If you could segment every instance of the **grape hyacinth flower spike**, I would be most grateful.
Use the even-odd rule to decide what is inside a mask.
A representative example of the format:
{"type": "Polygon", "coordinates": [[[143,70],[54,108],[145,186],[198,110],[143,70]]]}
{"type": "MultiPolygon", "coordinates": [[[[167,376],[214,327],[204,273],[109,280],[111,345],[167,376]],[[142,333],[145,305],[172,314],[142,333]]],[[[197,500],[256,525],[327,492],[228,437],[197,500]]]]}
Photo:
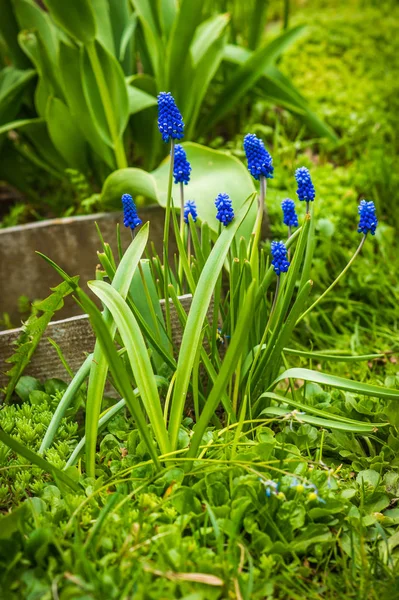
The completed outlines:
{"type": "Polygon", "coordinates": [[[196,222],[198,215],[195,201],[191,200],[188,200],[185,205],[184,208],[184,222],[188,225],[189,221],[190,214],[194,222],[196,222]]]}
{"type": "Polygon", "coordinates": [[[258,253],[258,246],[260,238],[263,216],[265,209],[266,187],[267,179],[273,178],[274,169],[271,156],[265,147],[263,141],[254,134],[247,134],[244,139],[244,148],[248,165],[248,170],[255,179],[260,181],[260,191],[257,216],[253,231],[254,235],[250,261],[254,273],[258,273],[257,261],[258,253]]]}
{"type": "Polygon", "coordinates": [[[217,209],[216,219],[222,224],[226,227],[234,218],[234,212],[231,199],[228,195],[224,193],[220,193],[217,197],[215,201],[215,205],[217,209]]]}
{"type": "Polygon", "coordinates": [[[158,94],[158,127],[164,142],[168,142],[170,140],[181,140],[184,136],[184,124],[182,116],[176,105],[174,98],[170,92],[162,92],[158,94]]]}
{"type": "Polygon", "coordinates": [[[366,236],[369,231],[373,235],[375,235],[376,229],[378,222],[376,215],[376,211],[375,206],[373,201],[361,200],[358,209],[359,216],[360,216],[358,228],[358,233],[362,233],[366,236]]]}
{"type": "Polygon", "coordinates": [[[273,268],[278,278],[282,272],[287,272],[290,265],[287,256],[287,250],[284,242],[278,241],[273,241],[271,245],[272,263],[273,268]]]}
{"type": "Polygon", "coordinates": [[[180,229],[181,235],[183,235],[184,225],[184,185],[187,185],[190,179],[191,166],[186,156],[186,152],[180,144],[176,144],[175,149],[174,164],[173,168],[174,182],[176,184],[180,184],[180,229]]]}
{"type": "Polygon", "coordinates": [[[299,167],[295,172],[295,178],[297,182],[298,187],[296,192],[300,201],[306,201],[306,213],[309,214],[309,202],[314,201],[315,197],[315,189],[313,185],[309,170],[305,167],[299,167]]]}
{"type": "Polygon", "coordinates": [[[134,232],[135,228],[142,224],[142,220],[139,218],[134,200],[130,194],[123,194],[121,199],[122,201],[124,216],[124,223],[125,227],[131,227],[132,237],[134,237],[134,232]]]}

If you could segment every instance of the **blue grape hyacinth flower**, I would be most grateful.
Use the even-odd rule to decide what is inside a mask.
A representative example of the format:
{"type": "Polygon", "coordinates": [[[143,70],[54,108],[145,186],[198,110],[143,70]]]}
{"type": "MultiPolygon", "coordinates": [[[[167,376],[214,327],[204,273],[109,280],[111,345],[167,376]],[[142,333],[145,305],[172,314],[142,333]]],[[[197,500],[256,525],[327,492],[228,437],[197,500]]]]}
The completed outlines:
{"type": "Polygon", "coordinates": [[[283,221],[286,226],[291,227],[298,227],[298,217],[295,208],[295,203],[292,199],[286,198],[281,202],[281,206],[283,211],[283,221]]]}
{"type": "Polygon", "coordinates": [[[375,206],[373,201],[362,200],[359,205],[358,210],[360,217],[358,228],[358,232],[366,235],[369,231],[373,235],[375,235],[376,229],[378,222],[376,215],[376,211],[375,206]]]}
{"type": "Polygon", "coordinates": [[[262,175],[267,178],[273,178],[273,173],[274,169],[271,156],[265,147],[263,141],[254,134],[247,134],[244,139],[244,148],[248,164],[248,169],[252,176],[258,181],[262,175]]]}
{"type": "Polygon", "coordinates": [[[229,194],[221,193],[216,197],[215,204],[217,211],[216,218],[226,227],[234,218],[234,212],[231,199],[228,195],[229,194]]]}
{"type": "Polygon", "coordinates": [[[284,243],[280,241],[273,241],[271,245],[272,260],[272,264],[275,272],[278,276],[283,272],[287,272],[290,264],[287,257],[287,251],[286,247],[284,243]]]}
{"type": "Polygon", "coordinates": [[[158,127],[164,142],[167,142],[171,139],[176,140],[181,140],[184,136],[184,124],[182,116],[176,105],[174,98],[170,92],[162,92],[158,94],[158,127]]]}
{"type": "Polygon", "coordinates": [[[182,183],[187,185],[190,179],[191,166],[188,160],[187,161],[186,153],[182,146],[179,144],[175,146],[174,167],[173,171],[175,184],[182,183]]]}
{"type": "Polygon", "coordinates": [[[130,194],[123,194],[121,200],[122,200],[124,216],[124,223],[125,227],[130,227],[133,231],[137,227],[142,224],[142,220],[139,218],[134,200],[130,194]]]}
{"type": "Polygon", "coordinates": [[[309,170],[305,167],[299,167],[295,172],[295,176],[297,183],[298,187],[296,192],[300,201],[304,201],[309,202],[314,201],[315,197],[315,189],[312,182],[309,170]]]}
{"type": "Polygon", "coordinates": [[[188,200],[184,206],[184,221],[187,225],[189,222],[189,216],[190,214],[194,222],[197,220],[198,215],[195,201],[191,200],[188,200]]]}

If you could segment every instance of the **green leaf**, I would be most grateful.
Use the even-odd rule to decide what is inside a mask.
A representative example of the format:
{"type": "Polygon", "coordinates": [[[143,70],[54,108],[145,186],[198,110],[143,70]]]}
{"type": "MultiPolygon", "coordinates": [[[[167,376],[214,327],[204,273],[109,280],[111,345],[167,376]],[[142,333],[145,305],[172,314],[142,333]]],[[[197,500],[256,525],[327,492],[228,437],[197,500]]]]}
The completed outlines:
{"type": "Polygon", "coordinates": [[[203,131],[207,131],[214,126],[216,122],[220,121],[229,111],[237,105],[240,100],[257,82],[262,75],[264,70],[274,64],[276,60],[283,52],[290,45],[303,34],[304,26],[300,25],[283,33],[275,39],[269,44],[260,48],[256,51],[252,53],[249,57],[238,69],[224,89],[213,109],[207,117],[202,129],[203,131]]]}
{"type": "Polygon", "coordinates": [[[156,19],[157,15],[153,13],[152,6],[150,0],[131,0],[134,8],[138,16],[143,29],[146,47],[150,57],[152,68],[160,88],[164,87],[165,81],[163,74],[164,67],[163,63],[165,59],[165,50],[162,41],[158,24],[156,19]]]}
{"type": "Polygon", "coordinates": [[[80,130],[66,105],[59,99],[53,97],[49,99],[47,107],[46,116],[49,134],[52,141],[69,166],[76,169],[82,173],[88,172],[87,155],[87,146],[84,138],[80,130]]]}
{"type": "Polygon", "coordinates": [[[374,385],[354,381],[349,379],[326,374],[320,372],[302,368],[293,368],[287,370],[278,377],[275,380],[269,388],[269,390],[273,389],[281,381],[288,379],[301,379],[305,381],[310,381],[358,394],[376,397],[383,399],[394,400],[399,400],[399,390],[392,389],[374,385]]]}
{"type": "MultiPolygon", "coordinates": [[[[272,392],[266,392],[260,396],[258,400],[262,398],[268,398],[293,407],[301,412],[309,413],[322,419],[331,421],[335,424],[340,423],[343,425],[357,427],[359,432],[363,431],[368,433],[373,432],[377,428],[388,426],[389,422],[381,423],[371,423],[350,419],[346,417],[323,410],[314,407],[298,401],[286,396],[282,396],[272,392]]],[[[298,414],[298,419],[302,420],[302,414],[298,414]]],[[[287,415],[290,412],[284,409],[287,415]]],[[[264,410],[261,414],[266,414],[264,410]]],[[[297,418],[294,415],[293,418],[297,418]]]]}
{"type": "Polygon", "coordinates": [[[4,123],[8,121],[13,120],[19,111],[26,88],[29,83],[35,75],[35,71],[31,69],[23,71],[15,69],[14,67],[5,67],[0,72],[0,123],[4,123]]]}
{"type": "MultiPolygon", "coordinates": [[[[96,341],[90,373],[87,397],[86,420],[85,431],[87,443],[86,448],[86,468],[91,477],[95,475],[95,459],[98,421],[102,405],[104,389],[108,371],[107,361],[103,346],[96,341]]],[[[139,232],[125,253],[116,271],[112,285],[120,294],[122,298],[126,298],[131,284],[132,278],[148,241],[149,228],[148,223],[143,225],[139,232]]],[[[106,328],[105,338],[114,337],[116,329],[111,313],[106,309],[103,316],[106,328]]],[[[123,393],[126,399],[128,402],[128,397],[123,393]]],[[[113,356],[114,364],[116,359],[113,356]]]]}
{"type": "Polygon", "coordinates": [[[109,0],[91,0],[92,10],[95,16],[96,28],[96,37],[102,45],[110,53],[116,57],[115,47],[112,27],[111,18],[111,8],[109,4],[109,0]]]}
{"type": "Polygon", "coordinates": [[[167,49],[166,68],[166,76],[167,88],[173,91],[174,83],[179,81],[184,68],[185,63],[189,56],[189,49],[196,29],[200,21],[203,7],[202,2],[192,2],[192,0],[181,0],[179,9],[169,40],[167,49]]]}
{"type": "MultiPolygon", "coordinates": [[[[225,153],[210,149],[195,143],[188,142],[183,144],[192,167],[193,173],[192,179],[186,188],[186,196],[195,200],[197,205],[199,218],[207,223],[217,233],[219,224],[216,218],[214,200],[221,191],[228,193],[232,200],[234,209],[237,214],[243,204],[243,200],[256,190],[253,181],[244,165],[237,159],[225,153]]],[[[131,168],[118,170],[111,174],[106,180],[103,187],[101,198],[102,204],[108,208],[120,208],[120,196],[129,189],[133,195],[142,195],[166,208],[166,195],[169,166],[169,157],[153,173],[131,168]]],[[[257,208],[253,204],[239,230],[239,234],[249,239],[255,220],[257,208]]]]}
{"type": "Polygon", "coordinates": [[[128,93],[129,107],[129,112],[131,115],[139,112],[151,106],[157,106],[157,99],[153,96],[133,86],[128,85],[127,89],[128,93]]]}
{"type": "Polygon", "coordinates": [[[23,52],[18,43],[18,39],[19,25],[18,25],[14,10],[15,0],[0,0],[0,12],[1,16],[0,23],[0,35],[4,40],[7,48],[6,53],[12,61],[13,65],[14,66],[19,69],[25,69],[31,67],[30,62],[23,52]]]}
{"type": "Polygon", "coordinates": [[[59,32],[46,11],[42,10],[33,0],[14,0],[15,14],[21,30],[26,30],[34,32],[38,35],[43,43],[49,61],[55,65],[58,50],[59,32]]]}
{"type": "Polygon", "coordinates": [[[170,451],[169,440],[164,421],[162,409],[153,371],[147,348],[139,326],[133,314],[120,294],[104,281],[93,281],[88,284],[93,293],[97,295],[110,312],[119,331],[128,355],[133,374],[145,408],[162,453],[166,454],[170,451]]]}
{"type": "MultiPolygon", "coordinates": [[[[292,420],[296,421],[299,423],[306,423],[320,427],[355,433],[370,433],[374,431],[374,427],[366,425],[360,422],[358,425],[351,424],[306,414],[296,414],[292,416],[292,420]]],[[[268,416],[286,417],[291,418],[292,413],[293,412],[283,408],[273,406],[267,408],[262,411],[261,415],[268,416]]]]}
{"type": "Polygon", "coordinates": [[[53,19],[58,23],[61,28],[74,38],[86,44],[93,41],[96,35],[96,28],[95,15],[90,0],[68,0],[68,3],[63,0],[45,0],[47,6],[53,19]]]}
{"type": "Polygon", "coordinates": [[[71,113],[91,147],[111,169],[115,169],[116,165],[113,153],[109,146],[105,143],[98,130],[95,122],[91,117],[84,93],[81,75],[81,55],[79,49],[63,43],[60,43],[59,58],[60,74],[66,100],[70,109],[71,113]]]}
{"type": "Polygon", "coordinates": [[[218,278],[229,250],[232,241],[241,223],[246,217],[256,194],[252,194],[247,200],[233,221],[222,232],[216,242],[201,274],[194,294],[181,344],[176,372],[176,377],[170,413],[169,428],[172,449],[176,448],[180,424],[197,348],[202,339],[202,329],[212,295],[218,278]]]}
{"type": "Polygon", "coordinates": [[[94,43],[84,48],[81,69],[84,92],[90,115],[104,141],[111,147],[116,148],[117,139],[121,138],[127,124],[129,116],[129,105],[127,88],[121,66],[113,56],[96,40],[94,43]]]}
{"type": "Polygon", "coordinates": [[[221,398],[242,354],[246,348],[246,341],[251,328],[251,323],[254,316],[254,307],[256,284],[253,280],[245,296],[242,309],[239,315],[237,325],[225,356],[219,373],[205,404],[200,417],[194,429],[194,434],[191,440],[190,447],[187,457],[192,458],[196,457],[197,452],[204,434],[219,403],[221,398]]]}

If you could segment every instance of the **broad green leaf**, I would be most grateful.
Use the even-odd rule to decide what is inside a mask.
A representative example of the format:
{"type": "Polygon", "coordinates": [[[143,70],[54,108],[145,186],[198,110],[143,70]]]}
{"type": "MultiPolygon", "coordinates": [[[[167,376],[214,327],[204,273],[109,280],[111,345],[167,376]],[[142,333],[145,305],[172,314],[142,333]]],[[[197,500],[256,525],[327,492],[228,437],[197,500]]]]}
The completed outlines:
{"type": "Polygon", "coordinates": [[[275,388],[278,383],[286,379],[300,379],[306,381],[310,381],[321,384],[358,394],[376,397],[383,399],[394,400],[399,400],[399,390],[392,389],[374,385],[358,382],[345,378],[327,374],[320,372],[302,368],[293,368],[287,370],[274,380],[269,389],[275,388]]]}
{"type": "Polygon", "coordinates": [[[174,91],[175,82],[179,81],[186,61],[189,56],[189,49],[196,29],[201,20],[202,8],[202,2],[192,2],[192,0],[181,0],[179,10],[168,43],[166,61],[166,80],[168,90],[174,91]]]}
{"type": "MultiPolygon", "coordinates": [[[[310,110],[309,106],[305,98],[304,99],[288,78],[283,75],[275,65],[271,65],[264,70],[262,76],[257,83],[263,94],[273,102],[282,106],[300,117],[309,127],[313,131],[318,135],[327,137],[336,141],[337,137],[333,130],[310,110]]],[[[224,61],[238,65],[242,65],[251,57],[251,52],[247,49],[240,46],[228,44],[224,50],[224,61]]]]}
{"type": "Polygon", "coordinates": [[[134,55],[135,35],[138,21],[136,13],[132,13],[129,18],[122,33],[119,45],[119,52],[118,56],[124,70],[125,75],[129,75],[136,70],[133,59],[134,55]]]}
{"type": "Polygon", "coordinates": [[[82,84],[81,71],[81,62],[79,49],[62,43],[60,45],[59,58],[60,74],[66,100],[70,109],[71,113],[91,147],[105,162],[113,170],[116,166],[114,156],[112,151],[102,138],[93,120],[90,115],[82,84]]]}
{"type": "Polygon", "coordinates": [[[72,37],[86,44],[93,41],[96,35],[96,27],[95,16],[92,4],[89,0],[68,0],[68,3],[63,0],[45,0],[47,6],[53,19],[58,23],[60,27],[72,37]]]}
{"type": "MultiPolygon", "coordinates": [[[[192,167],[192,177],[185,189],[186,198],[194,199],[197,205],[199,218],[207,222],[214,231],[218,231],[219,223],[216,218],[216,212],[214,201],[220,192],[228,193],[232,200],[235,212],[239,211],[244,201],[255,189],[252,179],[243,164],[237,159],[225,153],[210,149],[195,143],[188,142],[183,144],[192,167]]],[[[111,174],[104,183],[101,198],[102,204],[108,208],[119,208],[121,195],[127,190],[134,195],[142,195],[166,208],[166,194],[169,169],[169,160],[168,158],[151,174],[139,169],[131,168],[118,170],[111,174]]],[[[256,214],[256,206],[252,205],[247,217],[240,228],[239,234],[248,238],[251,233],[256,214]]]]}
{"type": "Polygon", "coordinates": [[[153,96],[143,91],[138,88],[128,85],[127,89],[128,93],[129,105],[129,112],[131,115],[139,112],[151,106],[157,106],[157,99],[153,96]]]}
{"type": "Polygon", "coordinates": [[[88,172],[87,155],[87,146],[84,138],[80,130],[66,105],[57,98],[53,97],[49,99],[47,107],[46,116],[49,134],[52,141],[69,166],[76,169],[82,173],[88,172]]]}
{"type": "Polygon", "coordinates": [[[190,49],[191,57],[191,61],[183,79],[189,78],[192,83],[189,88],[185,88],[186,92],[183,99],[182,109],[186,120],[186,130],[185,135],[186,139],[190,139],[194,133],[196,124],[201,107],[209,86],[221,63],[226,42],[226,30],[229,20],[229,15],[219,15],[201,24],[196,30],[196,34],[190,49]]]}
{"type": "Polygon", "coordinates": [[[27,86],[35,75],[35,71],[31,69],[23,71],[16,69],[13,67],[5,67],[0,72],[0,124],[13,120],[17,115],[27,86]]]}
{"type": "Polygon", "coordinates": [[[53,477],[66,485],[76,492],[80,492],[81,488],[79,484],[78,484],[65,473],[43,458],[25,446],[15,438],[9,435],[0,427],[0,441],[10,448],[15,452],[53,477]]]}
{"type": "MultiPolygon", "coordinates": [[[[218,194],[222,192],[228,194],[232,200],[234,211],[238,213],[245,200],[255,189],[253,181],[244,165],[237,159],[223,152],[218,151],[190,142],[182,144],[187,154],[187,158],[191,164],[192,170],[190,182],[185,188],[185,197],[195,200],[201,221],[206,221],[214,232],[218,231],[219,223],[216,218],[216,211],[214,202],[218,194]]],[[[167,181],[169,169],[169,157],[152,173],[156,183],[158,194],[158,202],[166,208],[167,181]]],[[[254,202],[238,232],[239,236],[249,237],[252,230],[256,215],[256,207],[254,202]]]]}
{"type": "Polygon", "coordinates": [[[386,354],[351,355],[335,354],[325,352],[311,352],[288,348],[283,349],[284,354],[292,355],[310,359],[311,360],[323,361],[324,360],[334,362],[354,362],[369,361],[377,359],[386,357],[386,354]]]}
{"type": "Polygon", "coordinates": [[[50,61],[55,65],[58,49],[59,34],[54,24],[46,11],[42,10],[34,0],[14,0],[15,14],[21,30],[33,31],[39,36],[43,43],[50,61]]]}
{"type": "Polygon", "coordinates": [[[207,118],[203,125],[203,130],[207,131],[217,122],[227,114],[239,101],[257,82],[262,75],[264,70],[273,64],[286,48],[296,40],[304,32],[304,26],[298,26],[284,32],[269,44],[260,48],[256,51],[252,53],[249,57],[238,69],[224,89],[215,106],[207,118]]]}
{"type": "Polygon", "coordinates": [[[242,221],[246,218],[256,194],[252,194],[246,201],[233,221],[222,231],[213,248],[202,272],[194,295],[181,343],[176,373],[176,377],[172,400],[169,427],[172,450],[177,447],[178,434],[191,375],[197,349],[202,338],[201,334],[203,325],[215,286],[232,242],[242,221]]]}
{"type": "Polygon", "coordinates": [[[27,69],[31,67],[30,62],[23,52],[18,43],[18,33],[20,28],[15,15],[15,0],[0,0],[0,13],[1,17],[0,22],[0,35],[4,40],[7,48],[6,53],[12,61],[13,66],[19,69],[27,69]]]}
{"type": "Polygon", "coordinates": [[[129,116],[129,105],[127,89],[122,69],[117,61],[99,42],[96,41],[83,49],[82,74],[83,88],[90,115],[104,141],[115,149],[125,129],[129,116]]]}
{"type": "Polygon", "coordinates": [[[160,23],[163,34],[166,39],[168,39],[170,35],[176,16],[178,12],[178,5],[177,0],[158,0],[160,6],[159,10],[160,16],[160,23]]]}
{"type": "Polygon", "coordinates": [[[134,8],[138,16],[143,29],[146,46],[150,58],[153,71],[159,86],[161,89],[165,84],[165,79],[163,75],[165,56],[165,50],[163,46],[161,36],[156,17],[153,12],[151,2],[148,0],[131,0],[133,8],[134,8]]]}
{"type": "Polygon", "coordinates": [[[68,165],[61,155],[58,152],[51,140],[48,131],[46,123],[41,119],[32,119],[30,124],[25,123],[21,128],[23,135],[27,137],[41,159],[59,173],[63,174],[68,165]]]}
{"type": "Polygon", "coordinates": [[[97,295],[110,312],[114,320],[127,352],[134,377],[144,406],[162,453],[167,454],[170,450],[169,439],[165,424],[160,400],[151,363],[145,342],[139,326],[133,314],[120,294],[107,283],[103,281],[93,281],[88,284],[93,293],[97,295]]]}
{"type": "Polygon", "coordinates": [[[109,4],[109,0],[91,0],[92,10],[94,14],[96,25],[96,37],[102,45],[108,52],[117,57],[114,41],[111,19],[111,8],[109,4]]]}

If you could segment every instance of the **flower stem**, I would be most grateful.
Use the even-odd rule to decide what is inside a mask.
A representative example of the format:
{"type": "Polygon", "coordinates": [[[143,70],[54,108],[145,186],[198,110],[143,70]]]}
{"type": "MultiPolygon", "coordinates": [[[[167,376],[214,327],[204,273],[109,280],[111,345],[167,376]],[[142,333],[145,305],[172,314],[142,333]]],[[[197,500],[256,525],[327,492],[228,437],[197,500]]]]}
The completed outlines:
{"type": "Polygon", "coordinates": [[[168,254],[169,248],[169,239],[170,221],[172,206],[172,191],[173,173],[174,165],[175,143],[174,139],[171,139],[170,166],[169,173],[167,197],[166,211],[164,227],[163,263],[164,271],[164,288],[165,310],[167,332],[170,340],[171,338],[171,328],[170,311],[168,287],[169,283],[169,258],[168,254]]]}
{"type": "Polygon", "coordinates": [[[352,257],[346,266],[336,279],[333,282],[315,302],[299,317],[296,323],[297,324],[311,311],[312,311],[317,304],[330,292],[341,279],[347,271],[349,269],[360,252],[365,242],[367,233],[366,235],[365,233],[357,249],[352,257]]]}
{"type": "Polygon", "coordinates": [[[261,234],[262,224],[263,218],[265,211],[265,202],[267,187],[267,181],[265,176],[261,175],[260,178],[260,192],[259,197],[258,210],[253,232],[252,247],[251,252],[250,261],[252,272],[253,277],[258,278],[258,247],[261,234]]]}

